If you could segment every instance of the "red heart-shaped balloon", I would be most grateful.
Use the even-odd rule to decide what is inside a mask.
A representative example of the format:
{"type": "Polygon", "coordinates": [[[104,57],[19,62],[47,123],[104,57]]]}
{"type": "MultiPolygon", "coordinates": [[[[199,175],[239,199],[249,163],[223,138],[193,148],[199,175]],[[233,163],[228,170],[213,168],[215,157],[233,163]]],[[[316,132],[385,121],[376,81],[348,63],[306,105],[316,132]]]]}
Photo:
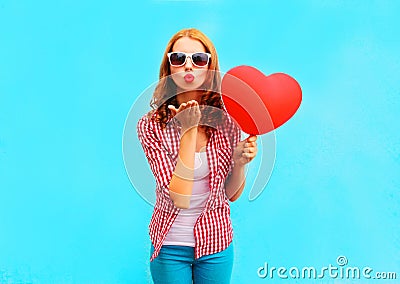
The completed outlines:
{"type": "Polygon", "coordinates": [[[239,66],[231,69],[223,76],[221,90],[224,103],[228,112],[236,121],[244,132],[255,135],[264,134],[277,128],[290,119],[295,113],[301,104],[302,96],[301,88],[297,81],[289,75],[282,73],[277,73],[266,76],[256,68],[249,66],[239,66]]]}

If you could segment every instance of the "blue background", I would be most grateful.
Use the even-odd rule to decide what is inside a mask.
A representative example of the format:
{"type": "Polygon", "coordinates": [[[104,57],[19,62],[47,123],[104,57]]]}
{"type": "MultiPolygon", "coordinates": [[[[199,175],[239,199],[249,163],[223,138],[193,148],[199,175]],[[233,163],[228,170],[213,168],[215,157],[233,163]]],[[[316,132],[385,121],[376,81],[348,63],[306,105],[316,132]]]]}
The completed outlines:
{"type": "MultiPolygon", "coordinates": [[[[400,97],[400,26],[398,1],[218,1],[106,1],[14,1],[0,0],[0,283],[148,283],[150,278],[148,263],[149,253],[148,223],[153,208],[136,193],[126,174],[122,154],[122,137],[125,120],[134,100],[157,79],[161,58],[169,38],[181,28],[196,27],[205,32],[216,45],[222,72],[243,64],[255,66],[266,74],[284,72],[296,78],[303,88],[303,103],[293,119],[276,131],[277,157],[271,179],[259,198],[251,202],[247,198],[249,187],[240,200],[232,204],[232,218],[235,234],[235,260],[232,283],[268,283],[279,281],[257,277],[257,268],[263,265],[292,267],[336,265],[336,257],[346,255],[350,266],[369,266],[376,271],[400,273],[400,97]]],[[[325,278],[321,283],[346,283],[325,278]]],[[[382,280],[375,283],[391,283],[382,280]]]]}

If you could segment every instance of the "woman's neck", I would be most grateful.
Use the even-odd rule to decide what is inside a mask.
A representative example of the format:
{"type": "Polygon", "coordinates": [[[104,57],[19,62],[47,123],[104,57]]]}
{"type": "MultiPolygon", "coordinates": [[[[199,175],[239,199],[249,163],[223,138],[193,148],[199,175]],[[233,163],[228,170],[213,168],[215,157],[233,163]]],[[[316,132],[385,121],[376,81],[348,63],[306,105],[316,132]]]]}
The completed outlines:
{"type": "Polygon", "coordinates": [[[197,91],[185,91],[187,92],[182,92],[177,95],[177,101],[179,105],[183,103],[185,103],[191,100],[196,100],[199,104],[201,99],[202,93],[203,92],[197,91]]]}

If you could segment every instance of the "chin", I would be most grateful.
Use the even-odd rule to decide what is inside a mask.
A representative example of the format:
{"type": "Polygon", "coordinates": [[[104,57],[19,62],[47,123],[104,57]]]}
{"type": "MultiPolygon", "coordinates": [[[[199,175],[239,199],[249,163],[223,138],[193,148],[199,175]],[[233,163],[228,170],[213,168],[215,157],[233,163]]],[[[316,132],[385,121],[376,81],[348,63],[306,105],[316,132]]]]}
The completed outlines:
{"type": "Polygon", "coordinates": [[[203,82],[198,82],[194,81],[190,83],[188,83],[184,82],[180,84],[177,84],[178,87],[180,91],[189,91],[202,90],[202,88],[203,82]]]}

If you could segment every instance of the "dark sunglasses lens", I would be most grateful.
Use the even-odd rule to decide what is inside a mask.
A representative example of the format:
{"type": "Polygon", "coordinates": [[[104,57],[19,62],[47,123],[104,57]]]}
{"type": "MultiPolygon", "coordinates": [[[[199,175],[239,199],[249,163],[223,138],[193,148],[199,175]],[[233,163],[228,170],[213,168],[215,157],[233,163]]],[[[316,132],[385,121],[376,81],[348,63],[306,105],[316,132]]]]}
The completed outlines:
{"type": "Polygon", "coordinates": [[[206,66],[208,63],[208,55],[205,53],[196,53],[192,55],[192,57],[193,63],[199,66],[206,66]]]}
{"type": "Polygon", "coordinates": [[[187,56],[183,53],[172,53],[170,56],[170,60],[172,65],[180,65],[184,64],[186,57],[187,56]]]}

